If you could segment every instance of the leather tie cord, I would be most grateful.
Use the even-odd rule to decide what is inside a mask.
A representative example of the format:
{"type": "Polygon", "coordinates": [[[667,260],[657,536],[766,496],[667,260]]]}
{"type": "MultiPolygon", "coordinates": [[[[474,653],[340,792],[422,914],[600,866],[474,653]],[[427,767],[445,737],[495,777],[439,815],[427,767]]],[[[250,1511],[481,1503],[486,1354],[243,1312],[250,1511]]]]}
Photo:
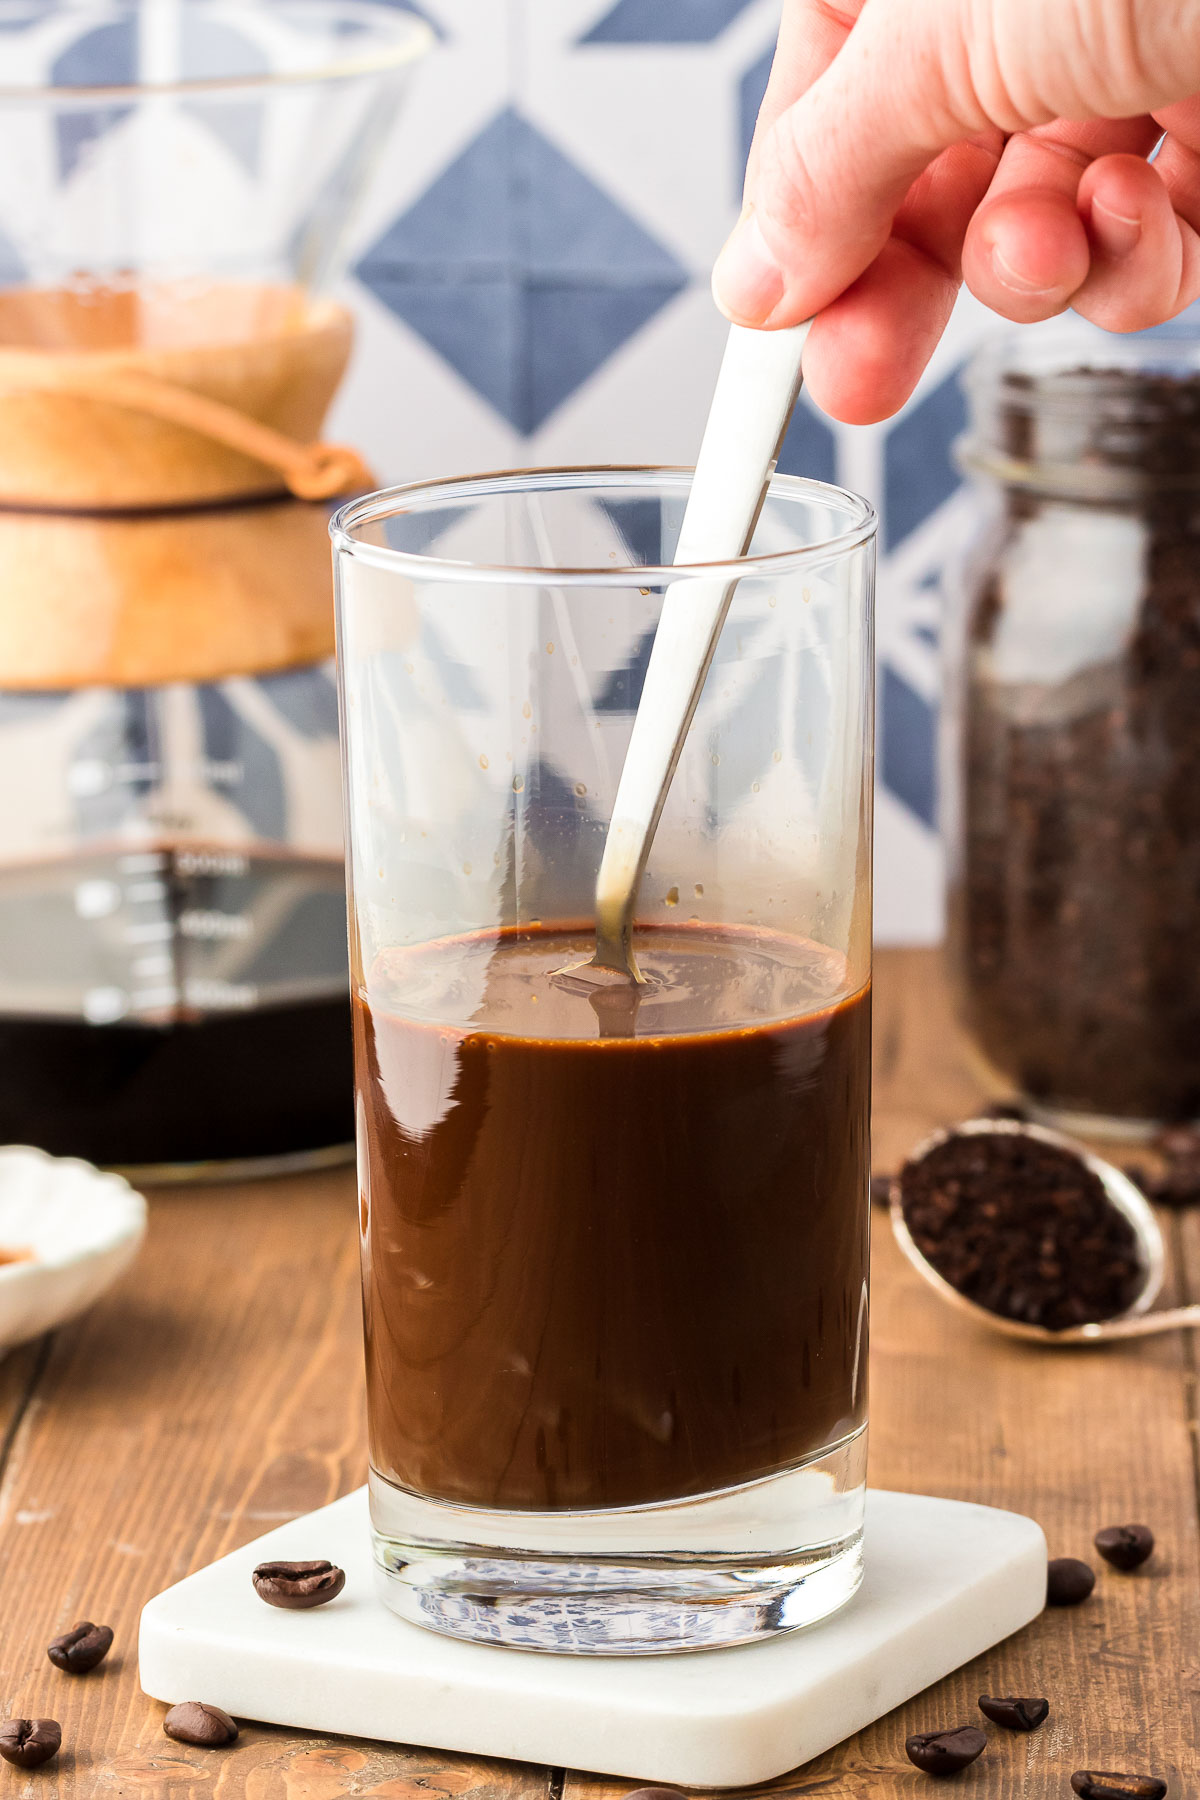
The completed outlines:
{"type": "Polygon", "coordinates": [[[323,501],[374,484],[371,473],[354,448],[319,442],[304,445],[225,403],[161,379],[137,372],[64,370],[48,366],[43,371],[23,370],[18,375],[0,371],[0,396],[49,391],[110,404],[179,425],[278,471],[291,494],[303,501],[323,501]]]}

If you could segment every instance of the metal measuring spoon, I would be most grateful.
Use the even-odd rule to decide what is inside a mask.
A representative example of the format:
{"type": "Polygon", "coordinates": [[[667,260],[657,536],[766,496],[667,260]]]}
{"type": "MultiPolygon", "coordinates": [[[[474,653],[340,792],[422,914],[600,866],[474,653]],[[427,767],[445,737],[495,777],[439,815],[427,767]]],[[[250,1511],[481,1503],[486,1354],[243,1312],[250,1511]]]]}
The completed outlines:
{"type": "Polygon", "coordinates": [[[952,1136],[1021,1134],[1067,1150],[1080,1157],[1102,1182],[1110,1203],[1128,1220],[1136,1235],[1143,1282],[1133,1303],[1120,1316],[1055,1330],[1008,1318],[969,1299],[940,1275],[915,1244],[902,1212],[900,1176],[893,1177],[890,1194],[890,1215],[895,1239],[911,1264],[942,1298],[980,1322],[1005,1335],[1045,1345],[1064,1346],[1093,1345],[1152,1335],[1186,1326],[1200,1326],[1200,1303],[1153,1313],[1149,1311],[1161,1288],[1164,1276],[1165,1256],[1161,1232],[1151,1207],[1135,1184],[1119,1169],[1066,1137],[1038,1124],[983,1118],[933,1133],[918,1146],[908,1161],[915,1162],[952,1136]]]}
{"type": "MultiPolygon", "coordinates": [[[[595,891],[596,950],[593,959],[558,972],[555,981],[586,994],[616,984],[642,983],[631,943],[636,899],[665,801],[737,584],[725,576],[700,576],[671,583],[663,604],[609,826],[595,891]]],[[[727,563],[747,552],[801,384],[801,353],[811,322],[771,332],[731,326],[699,454],[674,559],[676,566],[727,563]]]]}

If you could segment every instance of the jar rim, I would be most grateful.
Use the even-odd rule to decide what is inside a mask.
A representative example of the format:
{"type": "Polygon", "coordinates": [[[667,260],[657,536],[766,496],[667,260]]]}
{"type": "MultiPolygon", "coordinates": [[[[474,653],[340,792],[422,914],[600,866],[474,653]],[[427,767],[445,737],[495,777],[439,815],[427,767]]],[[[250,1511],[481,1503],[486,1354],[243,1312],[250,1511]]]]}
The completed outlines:
{"type": "Polygon", "coordinates": [[[685,499],[694,471],[689,465],[584,465],[519,469],[402,484],[362,496],[340,507],[329,523],[335,551],[409,578],[525,585],[593,586],[664,585],[690,574],[736,581],[759,573],[772,577],[847,554],[874,538],[878,516],[869,501],[854,492],[814,479],[775,474],[768,487],[772,500],[823,499],[842,508],[848,521],[844,528],[820,540],[783,550],[708,563],[652,565],[629,563],[590,567],[493,563],[457,560],[365,542],[357,533],[365,527],[400,513],[513,493],[601,487],[633,495],[654,485],[676,488],[685,499]]]}
{"type": "Polygon", "coordinates": [[[1188,490],[1200,485],[1200,463],[1181,462],[1171,470],[1143,467],[1133,447],[1140,441],[1152,443],[1155,429],[1177,417],[1164,396],[1189,384],[1196,398],[1184,417],[1200,436],[1200,329],[1190,323],[1122,337],[1073,317],[1004,333],[978,349],[963,372],[962,384],[971,409],[970,426],[954,443],[955,460],[965,472],[985,474],[1014,487],[1095,502],[1137,499],[1148,491],[1188,490]],[[997,414],[1044,423],[1052,436],[1077,424],[1081,433],[1074,460],[1059,459],[1035,446],[1025,456],[997,441],[997,414]],[[1117,436],[1105,443],[1104,432],[1126,433],[1125,443],[1117,436]],[[1085,429],[1094,420],[1097,434],[1090,440],[1085,429]]]}
{"type": "Polygon", "coordinates": [[[971,357],[964,370],[964,385],[970,394],[989,383],[1009,382],[1016,391],[1027,391],[1052,404],[1060,399],[1077,401],[1098,391],[1107,377],[1127,384],[1130,377],[1200,374],[1200,325],[1178,323],[1172,328],[1127,335],[1109,332],[1073,316],[1036,325],[1012,329],[986,341],[971,357]]]}

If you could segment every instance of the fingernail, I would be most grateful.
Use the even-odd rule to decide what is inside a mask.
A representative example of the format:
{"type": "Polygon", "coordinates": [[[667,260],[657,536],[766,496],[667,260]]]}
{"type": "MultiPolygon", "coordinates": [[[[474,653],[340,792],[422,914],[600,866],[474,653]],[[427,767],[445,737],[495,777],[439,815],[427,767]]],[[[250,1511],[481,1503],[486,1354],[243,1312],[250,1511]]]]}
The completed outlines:
{"type": "Polygon", "coordinates": [[[992,260],[993,270],[1000,282],[1024,296],[1042,296],[1056,294],[1061,291],[1058,286],[1045,287],[1032,282],[1017,271],[1007,260],[998,246],[992,246],[992,260]]]}
{"type": "Polygon", "coordinates": [[[765,322],[784,294],[784,277],[766,242],[755,214],[751,209],[740,219],[716,260],[712,280],[714,299],[727,317],[739,324],[759,325],[765,322]]]}
{"type": "Polygon", "coordinates": [[[1090,212],[1091,231],[1105,257],[1111,260],[1120,260],[1129,255],[1139,242],[1142,230],[1140,219],[1118,213],[1107,207],[1098,199],[1093,199],[1090,212]]]}

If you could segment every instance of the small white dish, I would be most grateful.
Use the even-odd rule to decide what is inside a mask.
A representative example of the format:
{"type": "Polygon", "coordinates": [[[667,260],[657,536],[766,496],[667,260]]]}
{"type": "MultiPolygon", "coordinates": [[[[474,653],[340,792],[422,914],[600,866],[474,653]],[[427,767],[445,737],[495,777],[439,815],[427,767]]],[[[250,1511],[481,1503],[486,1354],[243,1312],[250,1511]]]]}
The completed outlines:
{"type": "Polygon", "coordinates": [[[0,1353],[67,1321],[88,1307],[134,1260],[146,1231],[146,1202],[122,1177],[75,1158],[56,1158],[29,1146],[0,1147],[0,1260],[0,1273],[0,1353]]]}

